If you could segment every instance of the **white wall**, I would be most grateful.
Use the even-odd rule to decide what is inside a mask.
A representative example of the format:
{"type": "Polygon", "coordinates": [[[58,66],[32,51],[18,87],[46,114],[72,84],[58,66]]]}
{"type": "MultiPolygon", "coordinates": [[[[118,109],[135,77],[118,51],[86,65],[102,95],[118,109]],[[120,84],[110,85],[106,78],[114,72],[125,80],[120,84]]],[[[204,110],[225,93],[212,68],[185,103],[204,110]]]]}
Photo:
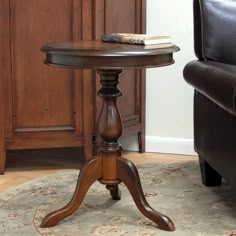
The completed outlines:
{"type": "MultiPolygon", "coordinates": [[[[147,0],[147,34],[166,34],[171,36],[173,42],[180,47],[181,51],[174,54],[175,64],[170,66],[159,68],[147,69],[146,94],[146,152],[158,152],[184,154],[194,154],[193,147],[193,88],[184,81],[182,73],[186,63],[195,58],[193,48],[193,19],[192,0],[147,0]]],[[[134,136],[132,139],[126,138],[121,141],[126,149],[137,150],[137,140],[134,136]]]]}

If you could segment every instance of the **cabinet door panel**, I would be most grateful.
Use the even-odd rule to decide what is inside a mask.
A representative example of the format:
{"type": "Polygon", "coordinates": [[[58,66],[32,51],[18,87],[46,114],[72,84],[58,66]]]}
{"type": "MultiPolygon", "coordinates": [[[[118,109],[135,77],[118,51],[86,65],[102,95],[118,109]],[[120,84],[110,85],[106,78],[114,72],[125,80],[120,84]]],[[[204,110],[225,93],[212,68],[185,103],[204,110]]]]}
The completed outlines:
{"type": "MultiPolygon", "coordinates": [[[[106,33],[121,32],[136,32],[136,0],[121,0],[119,1],[107,1],[106,4],[106,30],[105,28],[106,33]],[[114,19],[118,19],[115,22],[114,19]]],[[[136,109],[136,96],[141,96],[137,93],[135,84],[137,79],[135,76],[136,75],[135,70],[124,70],[120,77],[120,87],[123,92],[123,96],[118,100],[119,104],[120,111],[122,115],[124,121],[135,118],[134,123],[137,123],[138,115],[136,109]]]]}
{"type": "Polygon", "coordinates": [[[136,23],[138,23],[136,20],[136,0],[122,0],[116,1],[112,0],[112,1],[107,0],[106,3],[106,22],[105,29],[106,33],[117,32],[136,32],[136,23]]]}
{"type": "Polygon", "coordinates": [[[130,124],[136,124],[140,121],[139,116],[140,118],[140,110],[139,106],[140,106],[139,100],[141,95],[140,92],[140,87],[138,87],[139,82],[140,78],[137,75],[136,71],[132,69],[129,70],[125,70],[120,77],[120,87],[123,93],[123,96],[119,98],[118,102],[122,116],[124,122],[128,122],[130,126],[130,124]],[[127,121],[130,120],[130,122],[127,121]]]}
{"type": "MultiPolygon", "coordinates": [[[[142,1],[138,0],[121,0],[117,1],[113,0],[100,0],[97,2],[99,11],[97,11],[96,19],[100,26],[100,28],[97,28],[96,34],[96,38],[100,39],[101,35],[105,33],[107,34],[111,33],[122,32],[139,33],[143,32],[143,25],[141,23],[142,15],[143,11],[142,6],[142,1]]],[[[143,115],[140,113],[145,111],[141,107],[141,97],[144,96],[142,88],[141,80],[144,79],[144,75],[142,78],[140,70],[129,69],[123,71],[120,77],[120,84],[119,86],[123,92],[123,96],[118,99],[119,107],[124,123],[124,127],[129,127],[135,125],[137,126],[136,133],[140,128],[141,116],[143,115]]],[[[101,105],[100,101],[97,103],[100,109],[101,105]]],[[[97,84],[97,89],[99,86],[97,84]]]]}
{"type": "Polygon", "coordinates": [[[13,107],[12,109],[14,121],[14,131],[25,131],[73,129],[74,125],[74,85],[73,74],[71,70],[49,67],[43,64],[44,55],[40,51],[40,47],[46,43],[55,41],[70,40],[73,36],[73,0],[10,0],[11,32],[12,76],[12,101],[13,107]]]}

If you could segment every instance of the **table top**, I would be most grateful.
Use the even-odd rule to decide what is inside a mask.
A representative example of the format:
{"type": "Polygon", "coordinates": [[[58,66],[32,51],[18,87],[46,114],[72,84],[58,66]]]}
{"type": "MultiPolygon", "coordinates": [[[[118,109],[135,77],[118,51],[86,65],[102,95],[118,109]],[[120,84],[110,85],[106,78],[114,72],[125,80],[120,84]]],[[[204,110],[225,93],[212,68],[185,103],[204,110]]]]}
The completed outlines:
{"type": "Polygon", "coordinates": [[[41,48],[41,51],[46,53],[46,58],[45,63],[51,65],[62,67],[66,67],[86,69],[102,69],[125,68],[148,67],[152,67],[163,66],[168,65],[174,63],[173,53],[179,51],[179,47],[174,45],[166,48],[162,48],[158,45],[150,45],[146,46],[140,45],[123,44],[115,43],[106,43],[99,40],[95,41],[77,41],[59,42],[51,43],[47,44],[41,48]]]}

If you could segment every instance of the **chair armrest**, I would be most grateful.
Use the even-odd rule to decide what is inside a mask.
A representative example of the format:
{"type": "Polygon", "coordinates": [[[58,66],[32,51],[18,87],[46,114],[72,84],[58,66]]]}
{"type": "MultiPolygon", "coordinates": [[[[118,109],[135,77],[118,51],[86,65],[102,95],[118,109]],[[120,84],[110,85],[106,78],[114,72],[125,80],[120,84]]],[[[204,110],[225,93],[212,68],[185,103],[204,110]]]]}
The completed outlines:
{"type": "Polygon", "coordinates": [[[199,61],[195,60],[188,63],[185,67],[183,73],[186,82],[193,86],[196,90],[204,95],[217,104],[222,108],[231,114],[236,116],[236,65],[232,65],[211,61],[199,61]]]}

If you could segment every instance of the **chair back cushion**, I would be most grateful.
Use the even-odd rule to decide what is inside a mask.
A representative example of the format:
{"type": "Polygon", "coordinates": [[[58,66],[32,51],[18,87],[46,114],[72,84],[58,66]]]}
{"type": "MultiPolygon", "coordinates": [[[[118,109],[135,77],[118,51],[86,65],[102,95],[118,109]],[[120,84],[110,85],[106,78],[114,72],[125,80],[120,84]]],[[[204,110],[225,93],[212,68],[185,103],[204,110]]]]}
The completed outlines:
{"type": "Polygon", "coordinates": [[[230,64],[236,64],[236,0],[194,0],[194,47],[196,56],[201,60],[210,60],[217,61],[230,64]]]}

